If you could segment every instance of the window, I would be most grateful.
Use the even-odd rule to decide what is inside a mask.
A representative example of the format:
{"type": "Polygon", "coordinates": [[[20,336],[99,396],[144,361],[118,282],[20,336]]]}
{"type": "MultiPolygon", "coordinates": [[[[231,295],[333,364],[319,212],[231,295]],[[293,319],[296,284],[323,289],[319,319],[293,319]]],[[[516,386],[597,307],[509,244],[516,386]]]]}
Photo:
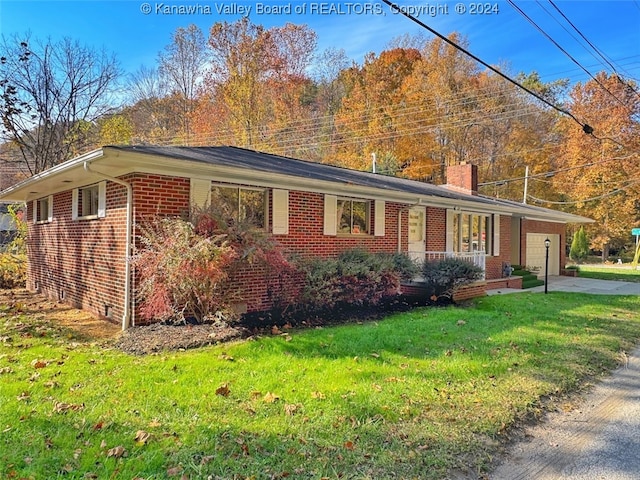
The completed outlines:
{"type": "Polygon", "coordinates": [[[452,247],[453,251],[466,253],[471,252],[480,252],[491,253],[492,249],[492,229],[491,216],[487,215],[463,213],[454,213],[452,218],[453,242],[452,247]]]}
{"type": "Polygon", "coordinates": [[[337,201],[337,233],[364,234],[369,234],[370,216],[370,202],[365,200],[345,199],[339,198],[337,201]]]}
{"type": "Polygon", "coordinates": [[[42,223],[51,222],[53,217],[53,196],[48,196],[39,199],[34,202],[34,221],[37,223],[42,223]]]}
{"type": "Polygon", "coordinates": [[[266,190],[262,189],[240,188],[221,186],[213,186],[211,190],[211,205],[222,213],[225,221],[230,225],[240,222],[247,222],[257,228],[262,229],[266,229],[266,190]]]}
{"type": "Polygon", "coordinates": [[[94,185],[79,189],[79,210],[80,216],[84,217],[93,216],[97,216],[98,212],[98,204],[99,192],[98,185],[94,185]]]}
{"type": "Polygon", "coordinates": [[[106,216],[106,211],[105,207],[106,201],[106,182],[100,182],[100,183],[75,189],[73,190],[72,201],[72,217],[74,220],[81,219],[88,219],[101,218],[106,216]]]}

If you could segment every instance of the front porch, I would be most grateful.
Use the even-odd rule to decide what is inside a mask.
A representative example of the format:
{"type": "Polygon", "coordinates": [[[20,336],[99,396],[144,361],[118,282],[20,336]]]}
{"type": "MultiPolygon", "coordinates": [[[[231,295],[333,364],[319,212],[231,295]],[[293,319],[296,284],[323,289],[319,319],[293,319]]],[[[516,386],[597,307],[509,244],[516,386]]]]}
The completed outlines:
{"type": "MultiPolygon", "coordinates": [[[[420,264],[424,262],[434,262],[451,258],[456,258],[467,262],[482,269],[482,278],[468,285],[463,286],[456,291],[453,298],[456,302],[477,297],[485,296],[489,290],[493,290],[503,288],[518,289],[522,289],[522,277],[516,276],[506,276],[499,278],[491,278],[487,279],[486,266],[487,255],[484,251],[464,252],[453,252],[408,250],[408,255],[416,263],[420,264]]],[[[409,295],[419,295],[423,287],[419,284],[424,279],[418,275],[410,282],[408,282],[402,286],[403,293],[409,295]]]]}

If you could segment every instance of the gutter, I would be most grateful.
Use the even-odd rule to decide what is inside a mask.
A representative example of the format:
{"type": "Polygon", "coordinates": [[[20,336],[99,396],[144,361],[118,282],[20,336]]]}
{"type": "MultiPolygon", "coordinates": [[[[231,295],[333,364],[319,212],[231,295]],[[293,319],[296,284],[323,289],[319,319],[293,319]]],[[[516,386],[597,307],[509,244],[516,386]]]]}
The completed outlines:
{"type": "Polygon", "coordinates": [[[132,235],[132,213],[133,193],[131,184],[119,179],[91,169],[89,160],[83,163],[85,171],[99,175],[105,179],[126,187],[127,191],[126,228],[125,265],[125,281],[124,304],[124,312],[122,320],[122,330],[124,331],[131,326],[131,263],[129,260],[131,255],[132,235]]]}

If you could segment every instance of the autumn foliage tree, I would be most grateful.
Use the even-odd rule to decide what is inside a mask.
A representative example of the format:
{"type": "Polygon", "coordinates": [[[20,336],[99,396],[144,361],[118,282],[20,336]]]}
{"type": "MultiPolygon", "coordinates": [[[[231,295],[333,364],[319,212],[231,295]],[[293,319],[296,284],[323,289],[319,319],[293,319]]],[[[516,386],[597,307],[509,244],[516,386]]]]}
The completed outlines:
{"type": "Polygon", "coordinates": [[[559,172],[554,178],[555,187],[564,194],[564,199],[573,211],[596,220],[595,224],[588,229],[592,249],[601,251],[603,259],[607,259],[610,247],[620,248],[628,241],[630,226],[640,213],[640,206],[637,200],[640,195],[640,186],[637,181],[640,176],[640,97],[634,87],[617,76],[600,73],[593,80],[575,85],[570,94],[572,114],[594,128],[592,135],[587,134],[570,118],[562,118],[558,125],[563,137],[561,155],[559,159],[559,172]]]}

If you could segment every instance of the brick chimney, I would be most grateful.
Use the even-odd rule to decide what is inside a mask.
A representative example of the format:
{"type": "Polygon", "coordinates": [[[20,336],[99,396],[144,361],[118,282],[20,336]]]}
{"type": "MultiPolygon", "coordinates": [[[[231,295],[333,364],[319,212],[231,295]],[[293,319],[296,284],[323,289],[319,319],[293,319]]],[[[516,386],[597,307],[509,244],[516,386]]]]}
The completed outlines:
{"type": "Polygon", "coordinates": [[[474,195],[478,195],[478,180],[477,165],[469,164],[464,162],[460,164],[448,166],[446,172],[446,187],[474,195]]]}

